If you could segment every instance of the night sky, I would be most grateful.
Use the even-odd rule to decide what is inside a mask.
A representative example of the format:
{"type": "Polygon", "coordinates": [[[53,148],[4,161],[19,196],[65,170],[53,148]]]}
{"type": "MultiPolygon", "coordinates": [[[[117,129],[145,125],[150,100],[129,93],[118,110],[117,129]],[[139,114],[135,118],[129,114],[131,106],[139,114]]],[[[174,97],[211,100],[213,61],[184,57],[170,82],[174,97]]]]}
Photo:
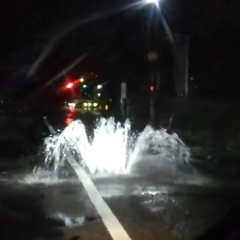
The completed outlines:
{"type": "MultiPolygon", "coordinates": [[[[159,42],[159,48],[163,44],[161,39],[165,37],[161,21],[154,19],[154,10],[150,5],[140,9],[133,8],[120,11],[121,6],[127,6],[135,1],[109,1],[104,0],[92,1],[86,0],[54,1],[24,1],[15,1],[11,0],[1,4],[1,53],[0,61],[2,82],[11,77],[27,84],[34,82],[39,86],[44,84],[72,62],[85,53],[89,53],[88,57],[68,74],[76,75],[91,71],[97,72],[100,76],[117,81],[124,79],[140,79],[148,71],[148,64],[146,56],[147,52],[153,48],[153,43],[159,42]],[[30,77],[26,77],[32,65],[52,40],[50,53],[37,69],[30,77]],[[157,29],[158,35],[153,35],[153,29],[157,29]]],[[[186,34],[190,36],[190,75],[195,81],[193,85],[197,87],[200,95],[212,95],[223,98],[237,98],[239,94],[240,64],[240,1],[234,0],[161,0],[162,11],[173,33],[186,34]]]]}

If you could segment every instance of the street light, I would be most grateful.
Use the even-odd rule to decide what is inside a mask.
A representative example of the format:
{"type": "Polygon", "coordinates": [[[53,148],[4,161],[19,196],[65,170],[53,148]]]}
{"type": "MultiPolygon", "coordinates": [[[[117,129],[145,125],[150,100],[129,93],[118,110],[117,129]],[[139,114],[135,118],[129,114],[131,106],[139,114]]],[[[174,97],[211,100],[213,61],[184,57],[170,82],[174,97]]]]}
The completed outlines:
{"type": "Polygon", "coordinates": [[[102,89],[102,85],[97,85],[97,89],[102,89]]]}
{"type": "Polygon", "coordinates": [[[162,0],[144,0],[144,3],[147,4],[155,4],[160,13],[160,15],[164,28],[165,31],[168,37],[168,38],[173,45],[175,45],[175,41],[172,33],[168,25],[166,20],[163,15],[161,11],[160,5],[160,1],[162,0]]]}
{"type": "Polygon", "coordinates": [[[159,1],[161,0],[145,0],[145,3],[150,4],[154,4],[158,7],[156,8],[159,8],[159,1]]]}
{"type": "Polygon", "coordinates": [[[84,78],[82,76],[82,79],[81,77],[79,81],[82,83],[84,82],[84,78]]]}

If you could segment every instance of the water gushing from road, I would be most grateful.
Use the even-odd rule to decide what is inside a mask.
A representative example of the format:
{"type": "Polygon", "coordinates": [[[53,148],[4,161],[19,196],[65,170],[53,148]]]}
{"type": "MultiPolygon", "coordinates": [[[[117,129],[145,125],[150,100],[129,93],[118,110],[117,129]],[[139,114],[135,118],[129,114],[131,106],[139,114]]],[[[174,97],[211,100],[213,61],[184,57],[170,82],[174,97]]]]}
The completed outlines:
{"type": "Polygon", "coordinates": [[[161,156],[160,160],[163,159],[174,164],[179,163],[188,162],[190,159],[190,150],[180,139],[176,134],[168,134],[165,129],[155,130],[152,127],[148,126],[139,134],[133,133],[131,130],[131,125],[128,120],[123,124],[115,122],[114,118],[104,119],[106,118],[101,118],[97,121],[92,138],[88,137],[84,124],[79,120],[73,122],[69,125],[58,135],[51,136],[45,139],[45,151],[46,155],[45,164],[48,166],[53,160],[54,169],[57,170],[59,166],[63,165],[66,158],[66,154],[70,152],[75,156],[81,160],[83,167],[85,167],[93,174],[99,173],[102,174],[124,174],[131,173],[133,167],[143,155],[150,152],[161,156]]]}

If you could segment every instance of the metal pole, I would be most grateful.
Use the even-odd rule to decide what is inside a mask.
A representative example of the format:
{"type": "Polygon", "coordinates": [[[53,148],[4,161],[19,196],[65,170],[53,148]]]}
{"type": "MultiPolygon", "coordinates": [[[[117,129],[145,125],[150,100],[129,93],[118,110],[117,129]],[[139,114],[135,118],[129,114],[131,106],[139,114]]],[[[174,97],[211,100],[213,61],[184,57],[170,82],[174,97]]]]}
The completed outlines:
{"type": "Polygon", "coordinates": [[[125,117],[125,103],[124,99],[121,99],[121,109],[123,120],[125,117]]]}
{"type": "Polygon", "coordinates": [[[158,80],[154,79],[156,78],[156,68],[155,70],[157,59],[158,61],[158,53],[154,51],[150,51],[147,56],[149,61],[151,65],[151,70],[150,68],[151,73],[150,82],[151,85],[150,86],[154,88],[152,89],[150,89],[150,106],[149,104],[150,110],[150,122],[151,124],[155,124],[155,90],[156,84],[158,80]]]}
{"type": "MultiPolygon", "coordinates": [[[[154,88],[152,92],[151,90],[150,103],[150,123],[154,125],[155,121],[155,103],[154,99],[155,101],[154,90],[155,90],[154,88]]],[[[155,77],[153,65],[152,63],[151,76],[151,87],[155,87],[155,77]]]]}
{"type": "Polygon", "coordinates": [[[150,122],[153,126],[155,122],[155,111],[154,104],[154,100],[155,99],[151,98],[150,103],[150,122]]]}
{"type": "Polygon", "coordinates": [[[161,91],[160,87],[161,83],[160,85],[161,81],[160,76],[161,78],[160,74],[161,76],[160,70],[161,72],[160,68],[160,64],[158,60],[158,64],[157,62],[158,65],[157,66],[156,81],[157,81],[156,84],[156,90],[159,95],[160,93],[160,89],[161,91]]]}
{"type": "Polygon", "coordinates": [[[121,106],[122,116],[124,120],[126,116],[126,112],[127,108],[126,110],[127,98],[127,84],[126,82],[122,82],[121,85],[121,93],[120,100],[121,106]]]}
{"type": "Polygon", "coordinates": [[[175,46],[175,57],[174,55],[175,61],[175,89],[177,93],[178,96],[183,96],[183,94],[186,98],[188,95],[188,64],[188,37],[182,35],[178,35],[180,36],[177,36],[177,42],[175,46]]]}

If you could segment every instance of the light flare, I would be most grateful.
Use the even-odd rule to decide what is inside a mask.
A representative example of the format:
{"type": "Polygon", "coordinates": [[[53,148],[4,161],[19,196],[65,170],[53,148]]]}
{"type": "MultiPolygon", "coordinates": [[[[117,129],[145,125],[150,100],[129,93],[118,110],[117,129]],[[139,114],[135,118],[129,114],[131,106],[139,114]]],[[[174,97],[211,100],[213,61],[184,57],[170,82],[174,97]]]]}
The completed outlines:
{"type": "Polygon", "coordinates": [[[159,8],[159,2],[161,1],[157,0],[145,0],[145,3],[150,4],[154,4],[158,7],[156,8],[159,8]]]}

